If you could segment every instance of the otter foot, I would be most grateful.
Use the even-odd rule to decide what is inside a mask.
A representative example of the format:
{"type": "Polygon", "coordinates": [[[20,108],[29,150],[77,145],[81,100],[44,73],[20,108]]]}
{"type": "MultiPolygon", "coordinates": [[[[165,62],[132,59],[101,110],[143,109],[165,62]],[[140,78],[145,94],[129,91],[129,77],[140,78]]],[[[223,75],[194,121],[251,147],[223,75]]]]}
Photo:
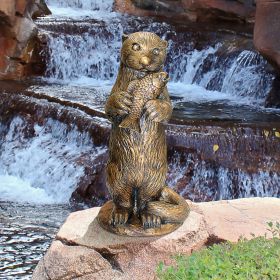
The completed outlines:
{"type": "Polygon", "coordinates": [[[129,216],[129,211],[123,208],[119,208],[115,207],[111,215],[112,215],[110,220],[110,224],[114,226],[123,225],[127,223],[129,216]]]}
{"type": "Polygon", "coordinates": [[[144,229],[153,228],[157,228],[161,226],[161,218],[158,216],[151,214],[147,213],[143,213],[142,215],[141,213],[141,218],[142,224],[144,228],[144,229]]]}

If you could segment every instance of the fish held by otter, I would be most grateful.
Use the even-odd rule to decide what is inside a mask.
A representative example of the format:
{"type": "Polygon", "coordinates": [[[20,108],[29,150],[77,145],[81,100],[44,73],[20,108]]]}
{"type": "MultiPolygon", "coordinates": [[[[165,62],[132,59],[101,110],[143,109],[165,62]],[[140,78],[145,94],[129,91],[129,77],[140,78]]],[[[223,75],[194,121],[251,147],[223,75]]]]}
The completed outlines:
{"type": "Polygon", "coordinates": [[[133,94],[133,103],[130,114],[120,123],[119,127],[126,128],[137,131],[139,133],[141,133],[140,124],[140,119],[143,108],[146,102],[150,100],[158,98],[169,80],[169,75],[165,72],[161,72],[155,73],[150,74],[139,80],[132,81],[129,85],[127,91],[129,94],[133,94]]]}

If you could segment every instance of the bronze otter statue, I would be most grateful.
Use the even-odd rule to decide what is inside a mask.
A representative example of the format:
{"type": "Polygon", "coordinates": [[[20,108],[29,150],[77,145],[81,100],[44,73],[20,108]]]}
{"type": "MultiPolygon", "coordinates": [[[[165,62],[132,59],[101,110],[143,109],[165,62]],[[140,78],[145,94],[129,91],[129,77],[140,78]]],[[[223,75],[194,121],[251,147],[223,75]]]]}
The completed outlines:
{"type": "Polygon", "coordinates": [[[168,233],[179,227],[184,221],[188,215],[189,211],[188,205],[184,199],[171,189],[166,186],[167,162],[167,148],[164,123],[170,119],[172,112],[172,107],[165,81],[157,97],[141,103],[139,100],[139,93],[146,86],[141,83],[141,79],[147,83],[150,80],[143,78],[154,73],[163,72],[163,67],[166,57],[168,43],[153,33],[147,32],[137,32],[132,34],[123,36],[123,42],[121,52],[121,59],[119,71],[116,81],[106,103],[105,112],[112,124],[109,146],[109,159],[107,165],[107,186],[112,197],[112,201],[107,202],[101,209],[98,216],[98,220],[101,226],[110,231],[119,234],[144,236],[149,235],[159,235],[168,233]],[[141,129],[130,129],[129,126],[122,127],[120,125],[130,114],[133,108],[142,103],[145,105],[141,109],[140,125],[141,129]],[[134,99],[135,91],[138,97],[134,99]],[[139,101],[139,104],[134,103],[139,101]]]}

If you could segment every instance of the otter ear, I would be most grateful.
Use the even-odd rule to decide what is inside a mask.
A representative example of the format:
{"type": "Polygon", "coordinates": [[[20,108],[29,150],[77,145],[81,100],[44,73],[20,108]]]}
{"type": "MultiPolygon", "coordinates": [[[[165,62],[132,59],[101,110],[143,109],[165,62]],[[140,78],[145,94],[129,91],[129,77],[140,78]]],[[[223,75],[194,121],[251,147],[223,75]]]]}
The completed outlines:
{"type": "Polygon", "coordinates": [[[164,40],[162,40],[163,47],[166,48],[168,47],[168,41],[164,40]]]}
{"type": "Polygon", "coordinates": [[[122,42],[124,42],[127,38],[128,40],[129,35],[125,34],[123,34],[122,37],[122,42]]]}

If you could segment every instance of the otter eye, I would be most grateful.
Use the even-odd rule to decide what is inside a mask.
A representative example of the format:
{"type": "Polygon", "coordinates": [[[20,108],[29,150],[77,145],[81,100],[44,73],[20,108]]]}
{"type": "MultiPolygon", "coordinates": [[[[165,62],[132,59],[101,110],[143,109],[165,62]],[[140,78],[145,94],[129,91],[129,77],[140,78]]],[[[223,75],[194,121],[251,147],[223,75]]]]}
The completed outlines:
{"type": "Polygon", "coordinates": [[[139,51],[141,48],[139,44],[138,43],[134,43],[132,46],[132,49],[135,51],[139,51]]]}
{"type": "Polygon", "coordinates": [[[153,52],[154,55],[159,55],[160,51],[158,48],[154,48],[152,52],[153,52]]]}

